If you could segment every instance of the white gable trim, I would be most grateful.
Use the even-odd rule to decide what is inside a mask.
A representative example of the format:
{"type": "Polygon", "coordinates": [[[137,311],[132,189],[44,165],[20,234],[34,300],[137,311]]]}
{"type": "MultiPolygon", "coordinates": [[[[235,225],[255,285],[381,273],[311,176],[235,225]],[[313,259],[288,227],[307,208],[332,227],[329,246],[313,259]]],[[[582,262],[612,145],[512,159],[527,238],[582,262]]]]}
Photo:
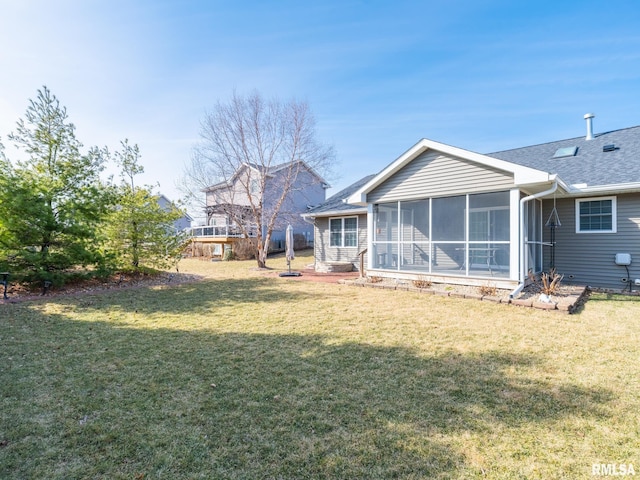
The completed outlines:
{"type": "Polygon", "coordinates": [[[480,165],[504,171],[514,175],[514,183],[519,186],[552,182],[552,175],[548,172],[543,171],[523,166],[441,143],[426,139],[422,139],[388,166],[381,172],[347,199],[347,203],[363,205],[367,203],[367,194],[395,174],[420,155],[429,150],[433,150],[470,161],[480,165]]]}

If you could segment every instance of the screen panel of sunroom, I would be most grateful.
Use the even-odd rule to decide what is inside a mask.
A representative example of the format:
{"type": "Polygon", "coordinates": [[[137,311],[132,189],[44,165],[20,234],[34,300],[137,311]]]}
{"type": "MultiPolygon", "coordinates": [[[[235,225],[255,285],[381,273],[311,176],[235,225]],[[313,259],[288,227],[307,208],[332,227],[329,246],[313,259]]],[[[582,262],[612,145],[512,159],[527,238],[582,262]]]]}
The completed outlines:
{"type": "Polygon", "coordinates": [[[400,202],[400,250],[399,265],[401,270],[415,271],[416,270],[423,271],[429,269],[429,209],[429,199],[425,200],[400,202]]]}
{"type": "Polygon", "coordinates": [[[390,268],[397,267],[399,233],[398,232],[398,202],[375,205],[373,218],[374,222],[373,243],[372,259],[375,268],[390,268]]]}
{"type": "Polygon", "coordinates": [[[431,204],[432,223],[431,236],[433,240],[432,249],[432,273],[454,275],[465,275],[466,246],[465,237],[466,226],[465,213],[467,199],[465,194],[461,196],[434,198],[431,204]]]}
{"type": "Polygon", "coordinates": [[[509,271],[510,249],[509,243],[510,237],[510,225],[509,192],[498,192],[493,193],[469,195],[469,217],[468,221],[469,227],[468,268],[470,275],[508,276],[509,271]]]}

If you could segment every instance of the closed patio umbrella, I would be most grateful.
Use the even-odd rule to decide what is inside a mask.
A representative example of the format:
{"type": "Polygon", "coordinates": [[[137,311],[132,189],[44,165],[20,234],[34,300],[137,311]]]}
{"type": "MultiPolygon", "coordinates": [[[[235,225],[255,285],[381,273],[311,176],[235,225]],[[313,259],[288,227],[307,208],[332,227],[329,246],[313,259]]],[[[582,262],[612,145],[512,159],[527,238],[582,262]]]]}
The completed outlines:
{"type": "Polygon", "coordinates": [[[289,224],[286,229],[285,242],[285,247],[286,257],[288,268],[288,272],[280,273],[280,276],[300,276],[300,272],[291,272],[291,262],[295,257],[294,248],[293,227],[289,224]]]}

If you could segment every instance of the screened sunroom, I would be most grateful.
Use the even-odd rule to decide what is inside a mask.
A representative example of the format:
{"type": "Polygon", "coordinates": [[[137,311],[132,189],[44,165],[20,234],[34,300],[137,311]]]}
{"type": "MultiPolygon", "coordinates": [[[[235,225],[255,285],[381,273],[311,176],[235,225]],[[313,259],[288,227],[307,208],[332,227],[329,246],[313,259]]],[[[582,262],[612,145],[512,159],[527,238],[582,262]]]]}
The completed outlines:
{"type": "Polygon", "coordinates": [[[510,191],[471,194],[375,204],[373,208],[372,268],[396,270],[401,272],[451,276],[509,278],[511,267],[511,238],[510,191]]]}
{"type": "Polygon", "coordinates": [[[547,172],[526,167],[428,140],[423,139],[399,157],[364,186],[349,197],[348,203],[368,206],[368,267],[370,274],[407,280],[426,275],[433,281],[480,285],[490,280],[503,288],[524,284],[529,273],[540,273],[543,264],[542,199],[554,194],[559,185],[554,176],[547,172]]]}

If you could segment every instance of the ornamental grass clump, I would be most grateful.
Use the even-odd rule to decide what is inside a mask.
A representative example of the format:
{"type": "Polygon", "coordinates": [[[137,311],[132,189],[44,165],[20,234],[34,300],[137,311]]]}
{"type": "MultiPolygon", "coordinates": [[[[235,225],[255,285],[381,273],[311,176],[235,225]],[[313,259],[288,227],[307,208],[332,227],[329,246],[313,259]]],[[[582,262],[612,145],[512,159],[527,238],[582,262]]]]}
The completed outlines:
{"type": "Polygon", "coordinates": [[[557,294],[563,278],[563,275],[558,274],[554,267],[549,273],[543,272],[541,275],[541,292],[547,295],[557,294]]]}
{"type": "Polygon", "coordinates": [[[563,275],[558,274],[555,268],[552,268],[548,273],[544,272],[540,276],[539,281],[531,271],[527,274],[532,284],[536,290],[547,295],[557,294],[559,291],[563,277],[563,275]]]}
{"type": "Polygon", "coordinates": [[[417,288],[423,288],[421,289],[430,288],[432,285],[432,281],[428,279],[421,277],[412,281],[412,285],[417,288]]]}
{"type": "Polygon", "coordinates": [[[495,285],[490,284],[486,284],[479,287],[478,288],[479,293],[484,296],[497,296],[497,289],[495,285]]]}

